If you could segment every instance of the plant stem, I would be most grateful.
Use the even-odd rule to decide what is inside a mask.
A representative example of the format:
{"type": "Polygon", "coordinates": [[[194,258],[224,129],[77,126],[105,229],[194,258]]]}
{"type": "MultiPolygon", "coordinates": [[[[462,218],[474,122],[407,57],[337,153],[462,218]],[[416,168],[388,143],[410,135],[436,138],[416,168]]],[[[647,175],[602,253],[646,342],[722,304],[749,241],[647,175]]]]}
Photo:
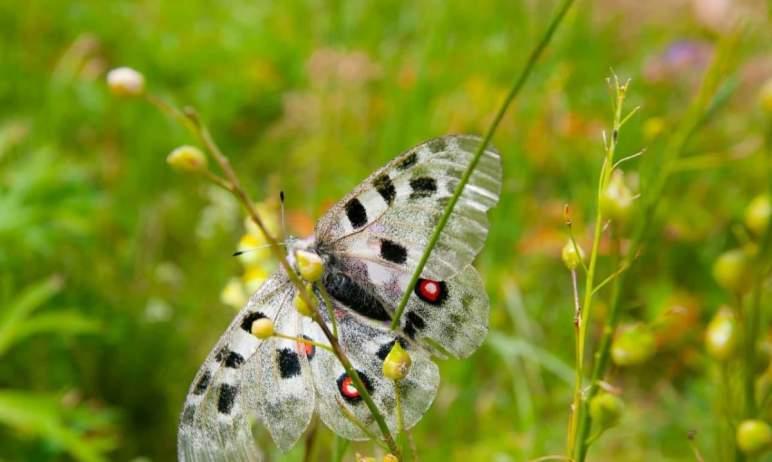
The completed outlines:
{"type": "Polygon", "coordinates": [[[613,170],[614,158],[618,140],[618,134],[622,124],[622,107],[628,83],[620,85],[617,77],[614,75],[614,109],[611,140],[607,140],[604,135],[605,154],[601,169],[596,196],[596,209],[592,248],[590,254],[589,265],[585,282],[581,316],[578,321],[578,331],[576,359],[576,374],[571,416],[568,435],[567,455],[573,454],[577,445],[577,438],[579,434],[579,418],[583,404],[582,395],[583,381],[585,370],[585,352],[588,321],[590,317],[594,292],[594,281],[601,236],[603,232],[603,216],[600,205],[604,192],[608,186],[613,170]]]}
{"type": "Polygon", "coordinates": [[[314,319],[320,327],[330,343],[330,347],[352,381],[376,422],[387,444],[394,454],[399,456],[399,450],[390,432],[383,416],[375,404],[357,372],[341,347],[337,339],[319,314],[317,304],[312,302],[302,282],[285,257],[282,247],[268,231],[257,211],[254,204],[242,186],[228,159],[222,152],[214,140],[205,124],[201,123],[199,116],[192,108],[186,108],[183,112],[192,123],[194,132],[219,165],[222,170],[229,185],[229,189],[245,208],[253,222],[258,226],[268,242],[271,250],[277,260],[283,268],[289,279],[308,306],[313,307],[316,311],[314,319]]]}
{"type": "MultiPolygon", "coordinates": [[[[671,137],[664,150],[655,172],[641,204],[642,210],[638,224],[621,265],[629,268],[652,229],[656,212],[670,175],[691,136],[705,122],[705,113],[709,108],[722,78],[728,71],[728,62],[739,42],[742,30],[739,28],[722,37],[713,60],[706,73],[697,95],[691,103],[681,124],[671,137]]],[[[595,363],[588,391],[580,410],[578,429],[577,444],[573,453],[575,462],[584,462],[589,446],[585,443],[590,429],[590,418],[586,403],[598,393],[598,385],[607,371],[612,336],[619,319],[621,294],[628,291],[628,271],[623,271],[614,282],[609,308],[609,315],[604,327],[600,343],[595,355],[595,363]]]]}
{"type": "Polygon", "coordinates": [[[416,267],[394,315],[391,326],[392,330],[399,328],[399,321],[408,301],[433,249],[437,243],[441,234],[448,222],[455,206],[479,161],[483,153],[487,147],[511,103],[522,88],[538,60],[571,6],[575,0],[564,0],[553,17],[547,29],[541,39],[532,50],[524,68],[514,82],[508,94],[496,114],[483,139],[463,175],[432,234],[428,243],[416,267]]]}

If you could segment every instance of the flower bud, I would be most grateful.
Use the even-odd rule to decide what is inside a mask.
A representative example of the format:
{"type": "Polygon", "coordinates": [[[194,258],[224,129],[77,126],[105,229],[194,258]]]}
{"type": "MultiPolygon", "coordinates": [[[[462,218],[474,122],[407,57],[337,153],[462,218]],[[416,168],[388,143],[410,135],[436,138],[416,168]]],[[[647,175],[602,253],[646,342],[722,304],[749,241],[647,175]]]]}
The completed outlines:
{"type": "Polygon", "coordinates": [[[303,279],[309,282],[316,282],[321,278],[324,272],[324,264],[321,258],[315,253],[301,250],[297,250],[295,254],[297,267],[300,274],[303,279]]]}
{"type": "Polygon", "coordinates": [[[707,326],[705,338],[706,346],[708,353],[717,360],[722,361],[730,359],[735,353],[738,342],[738,328],[737,321],[731,309],[727,307],[722,307],[716,314],[707,326]]]}
{"type": "Polygon", "coordinates": [[[763,84],[759,93],[759,99],[762,110],[768,114],[768,115],[772,115],[772,77],[763,84]]]}
{"type": "Polygon", "coordinates": [[[754,235],[759,236],[763,235],[770,222],[770,217],[772,214],[772,206],[769,195],[762,194],[755,197],[748,205],[745,210],[745,223],[754,235]]]}
{"type": "MultiPolygon", "coordinates": [[[[293,304],[295,308],[301,315],[309,317],[313,317],[315,313],[315,306],[309,306],[299,292],[297,292],[293,300],[293,304]]],[[[306,293],[308,298],[312,303],[316,302],[315,296],[310,286],[306,286],[306,293]]]]}
{"type": "Polygon", "coordinates": [[[356,462],[376,462],[376,458],[369,456],[363,456],[356,452],[355,457],[356,462]]]}
{"type": "Polygon", "coordinates": [[[250,332],[256,337],[260,339],[266,339],[272,337],[274,334],[274,323],[271,319],[267,318],[260,318],[253,321],[250,328],[250,332]]]}
{"type": "Polygon", "coordinates": [[[598,430],[605,430],[614,426],[618,423],[624,409],[624,404],[620,397],[613,394],[605,392],[601,392],[590,400],[589,409],[594,428],[596,424],[598,430]]]}
{"type": "Polygon", "coordinates": [[[761,454],[772,447],[772,429],[769,424],[761,420],[752,419],[741,422],[737,428],[736,437],[737,445],[743,453],[750,455],[756,455],[761,454]]]}
{"type": "Polygon", "coordinates": [[[121,67],[110,70],[107,75],[107,81],[108,87],[113,94],[120,96],[138,96],[144,93],[145,85],[145,80],[143,75],[136,70],[126,67],[121,67]]]}
{"type": "Polygon", "coordinates": [[[633,194],[625,182],[624,175],[621,170],[615,170],[612,174],[609,182],[605,189],[601,195],[599,204],[602,215],[610,218],[616,222],[623,225],[628,222],[631,214],[634,199],[633,194]]]}
{"type": "Polygon", "coordinates": [[[564,264],[569,270],[573,270],[580,265],[581,261],[584,260],[584,252],[582,248],[577,243],[575,246],[573,240],[569,239],[567,243],[564,246],[561,253],[561,257],[564,264]]]}
{"type": "Polygon", "coordinates": [[[714,278],[721,287],[734,292],[743,292],[748,289],[752,281],[750,263],[748,256],[742,249],[734,249],[721,254],[714,263],[712,270],[714,278]]]}
{"type": "Polygon", "coordinates": [[[203,152],[199,149],[192,146],[184,145],[175,149],[168,155],[166,160],[169,165],[176,170],[188,172],[197,172],[205,170],[207,166],[207,159],[203,152]]]}
{"type": "Polygon", "coordinates": [[[656,351],[656,347],[655,336],[649,328],[641,324],[638,324],[621,329],[613,340],[611,348],[611,355],[614,363],[620,366],[630,366],[642,364],[652,357],[656,351]]]}
{"type": "Polygon", "coordinates": [[[388,454],[386,454],[383,459],[383,462],[399,462],[399,459],[394,455],[390,453],[388,454]]]}
{"type": "Polygon", "coordinates": [[[407,376],[412,364],[412,360],[408,352],[403,349],[399,341],[395,341],[390,351],[383,362],[383,373],[385,377],[394,380],[400,380],[407,376]]]}

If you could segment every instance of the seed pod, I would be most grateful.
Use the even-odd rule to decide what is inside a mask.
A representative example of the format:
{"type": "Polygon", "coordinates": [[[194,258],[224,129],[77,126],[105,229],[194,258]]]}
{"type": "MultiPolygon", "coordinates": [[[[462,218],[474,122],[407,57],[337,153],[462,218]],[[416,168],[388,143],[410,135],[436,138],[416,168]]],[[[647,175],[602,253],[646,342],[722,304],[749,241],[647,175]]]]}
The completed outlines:
{"type": "Polygon", "coordinates": [[[584,252],[582,248],[578,244],[574,245],[574,243],[570,238],[564,246],[561,253],[561,257],[564,264],[569,270],[574,270],[584,259],[584,252]]]}
{"type": "Polygon", "coordinates": [[[591,399],[589,405],[590,414],[593,424],[593,428],[597,430],[605,430],[614,426],[618,423],[624,409],[624,404],[620,397],[613,394],[605,392],[601,392],[591,399]]]}
{"type": "Polygon", "coordinates": [[[412,364],[412,360],[408,352],[403,349],[399,341],[396,341],[385,359],[383,365],[383,373],[385,377],[394,380],[400,380],[407,376],[408,373],[412,364]]]}
{"type": "MultiPolygon", "coordinates": [[[[299,292],[297,292],[293,300],[293,304],[296,309],[301,315],[309,317],[313,317],[315,313],[315,306],[309,306],[299,292]]],[[[315,296],[312,291],[310,286],[306,286],[306,291],[308,298],[312,303],[316,302],[315,296]]]]}
{"type": "Polygon", "coordinates": [[[750,455],[757,455],[769,450],[772,446],[772,429],[769,424],[761,420],[751,419],[741,422],[737,428],[736,437],[737,445],[743,453],[750,455]]]}
{"type": "Polygon", "coordinates": [[[652,357],[656,351],[656,343],[654,335],[650,329],[641,323],[621,329],[612,342],[611,353],[614,363],[620,366],[630,366],[642,364],[652,357]]]}
{"type": "Polygon", "coordinates": [[[138,96],[143,94],[145,89],[145,80],[143,75],[136,70],[126,67],[119,67],[109,71],[106,78],[108,87],[113,94],[120,96],[138,96]]]}
{"type": "Polygon", "coordinates": [[[755,236],[762,236],[769,225],[770,217],[772,214],[772,205],[770,202],[770,196],[763,194],[752,199],[746,208],[744,217],[746,225],[755,236]]]}
{"type": "Polygon", "coordinates": [[[626,225],[629,221],[633,207],[634,195],[625,182],[624,175],[621,170],[615,170],[612,175],[608,184],[601,195],[599,204],[602,215],[610,218],[621,225],[626,225]]]}
{"type": "Polygon", "coordinates": [[[718,284],[722,287],[733,292],[741,293],[746,291],[749,287],[752,280],[750,260],[746,252],[741,249],[734,249],[726,252],[719,256],[714,263],[712,269],[713,275],[718,284]]]}
{"type": "Polygon", "coordinates": [[[251,333],[255,336],[260,339],[266,339],[272,337],[274,334],[274,324],[272,320],[267,318],[260,318],[252,322],[251,329],[251,333]]]}
{"type": "Polygon", "coordinates": [[[734,314],[730,308],[726,307],[722,307],[716,314],[707,326],[705,337],[706,348],[709,354],[715,359],[721,361],[725,361],[733,357],[737,349],[739,332],[737,321],[734,314]]]}
{"type": "Polygon", "coordinates": [[[199,172],[205,170],[207,166],[207,161],[206,157],[202,151],[196,147],[192,146],[184,145],[173,150],[167,157],[166,162],[175,170],[186,172],[199,172]]]}
{"type": "Polygon", "coordinates": [[[299,250],[295,253],[297,268],[300,274],[303,279],[310,282],[316,282],[321,278],[324,272],[324,264],[321,258],[316,253],[299,250]]]}

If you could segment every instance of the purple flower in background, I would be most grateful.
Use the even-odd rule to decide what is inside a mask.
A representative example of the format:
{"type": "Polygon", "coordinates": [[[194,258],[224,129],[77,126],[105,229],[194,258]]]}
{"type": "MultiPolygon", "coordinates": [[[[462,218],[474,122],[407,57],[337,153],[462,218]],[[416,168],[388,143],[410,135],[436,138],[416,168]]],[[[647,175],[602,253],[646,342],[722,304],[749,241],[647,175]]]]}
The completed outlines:
{"type": "Polygon", "coordinates": [[[643,72],[647,82],[659,82],[684,76],[689,79],[695,76],[699,76],[707,65],[712,54],[712,47],[708,42],[692,40],[679,40],[669,45],[665,51],[648,59],[643,72]]]}

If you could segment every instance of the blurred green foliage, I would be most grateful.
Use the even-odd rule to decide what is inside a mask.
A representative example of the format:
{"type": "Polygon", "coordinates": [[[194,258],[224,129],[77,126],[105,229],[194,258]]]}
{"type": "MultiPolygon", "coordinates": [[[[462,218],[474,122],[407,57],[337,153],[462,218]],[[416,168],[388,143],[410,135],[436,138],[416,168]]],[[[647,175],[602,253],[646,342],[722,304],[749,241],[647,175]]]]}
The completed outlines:
{"type": "MultiPolygon", "coordinates": [[[[452,132],[482,133],[557,2],[497,0],[478,1],[360,2],[296,0],[203,2],[32,0],[0,3],[0,361],[0,460],[174,460],[178,412],[193,374],[235,312],[220,302],[221,289],[240,267],[230,256],[242,231],[242,214],[231,198],[195,179],[173,173],[163,162],[169,150],[193,142],[182,128],[142,101],[111,97],[103,83],[107,69],[125,64],[143,72],[152,91],[200,111],[254,197],[262,199],[286,190],[291,221],[297,232],[309,232],[309,223],[374,169],[421,140],[452,132]]],[[[706,9],[707,2],[597,0],[578,3],[493,140],[504,158],[505,180],[500,206],[492,213],[490,241],[478,261],[492,299],[491,337],[472,360],[442,362],[442,387],[432,408],[414,432],[421,460],[524,460],[563,452],[572,388],[574,346],[570,281],[559,255],[566,238],[562,204],[570,204],[578,240],[585,248],[602,153],[600,134],[610,120],[609,69],[634,80],[627,100],[643,109],[626,127],[619,152],[659,151],[695,90],[727,14],[706,9]]],[[[591,460],[694,460],[686,433],[697,430],[696,444],[704,454],[725,457],[727,449],[715,433],[728,423],[716,403],[718,370],[701,343],[705,326],[721,304],[735,301],[712,280],[711,263],[725,250],[743,244],[742,213],[749,200],[768,187],[763,162],[765,115],[758,105],[758,88],[772,75],[771,34],[763,2],[741,2],[750,23],[724,103],[690,143],[662,203],[658,231],[634,269],[635,296],[624,303],[623,322],[656,324],[657,353],[643,365],[611,372],[615,386],[623,390],[625,409],[620,422],[592,447],[591,460]]],[[[333,436],[321,429],[320,460],[326,460],[333,436]]],[[[298,446],[285,459],[301,461],[303,448],[298,446]]],[[[268,436],[260,434],[262,447],[273,452],[268,436]]],[[[353,445],[358,452],[373,453],[370,445],[353,445]]],[[[597,319],[602,318],[605,294],[601,292],[597,319]]],[[[637,159],[624,167],[635,178],[637,159]]],[[[606,275],[613,266],[601,257],[606,275]]]]}

